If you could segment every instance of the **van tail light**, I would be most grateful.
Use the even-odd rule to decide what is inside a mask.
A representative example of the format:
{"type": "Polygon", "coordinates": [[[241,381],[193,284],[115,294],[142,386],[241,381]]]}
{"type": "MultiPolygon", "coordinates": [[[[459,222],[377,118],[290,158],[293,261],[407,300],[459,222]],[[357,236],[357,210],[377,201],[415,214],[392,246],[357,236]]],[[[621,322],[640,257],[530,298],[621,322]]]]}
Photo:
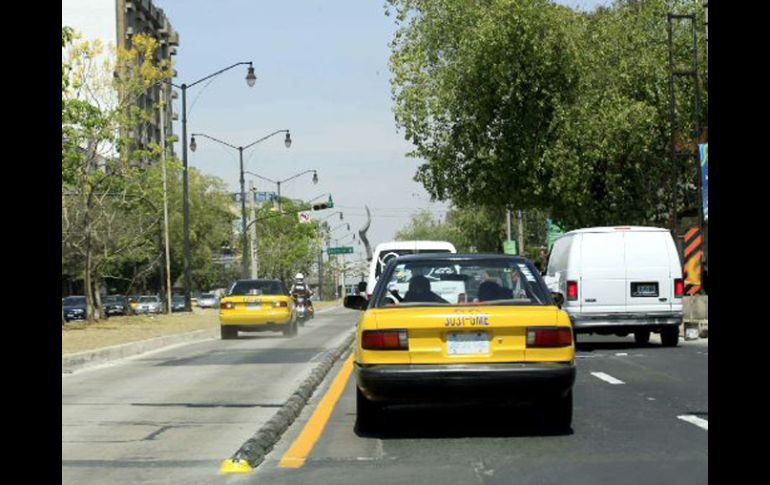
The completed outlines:
{"type": "Polygon", "coordinates": [[[406,330],[365,330],[362,334],[362,348],[368,350],[408,350],[408,336],[406,330]]]}
{"type": "Polygon", "coordinates": [[[288,303],[284,301],[274,301],[271,305],[275,308],[283,308],[288,307],[288,303]]]}
{"type": "Polygon", "coordinates": [[[529,327],[527,330],[527,348],[548,347],[565,347],[572,345],[572,332],[570,327],[529,327]]]}
{"type": "Polygon", "coordinates": [[[223,309],[234,309],[234,304],[235,303],[227,301],[229,302],[221,302],[220,306],[222,310],[223,309]]]}
{"type": "Polygon", "coordinates": [[[674,294],[675,298],[682,298],[684,294],[684,288],[683,279],[675,279],[674,282],[674,294]]]}
{"type": "Polygon", "coordinates": [[[367,300],[371,300],[372,296],[372,294],[368,294],[366,295],[367,299],[367,300]]]}
{"type": "Polygon", "coordinates": [[[466,303],[467,299],[466,294],[464,293],[460,293],[458,296],[458,303],[466,303]]]}
{"type": "Polygon", "coordinates": [[[569,301],[573,301],[578,299],[578,285],[577,281],[568,281],[567,284],[567,298],[569,301]]]}

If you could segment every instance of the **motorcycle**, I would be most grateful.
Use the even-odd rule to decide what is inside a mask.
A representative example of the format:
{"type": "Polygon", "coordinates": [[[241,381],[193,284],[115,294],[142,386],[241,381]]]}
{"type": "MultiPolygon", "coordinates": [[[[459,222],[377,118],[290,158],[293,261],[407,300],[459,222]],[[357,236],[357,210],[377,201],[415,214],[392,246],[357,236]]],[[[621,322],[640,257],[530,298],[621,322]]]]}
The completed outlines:
{"type": "Polygon", "coordinates": [[[314,311],[312,305],[307,297],[303,295],[297,294],[293,295],[295,302],[295,310],[300,326],[304,326],[306,321],[312,319],[314,315],[314,311]]]}

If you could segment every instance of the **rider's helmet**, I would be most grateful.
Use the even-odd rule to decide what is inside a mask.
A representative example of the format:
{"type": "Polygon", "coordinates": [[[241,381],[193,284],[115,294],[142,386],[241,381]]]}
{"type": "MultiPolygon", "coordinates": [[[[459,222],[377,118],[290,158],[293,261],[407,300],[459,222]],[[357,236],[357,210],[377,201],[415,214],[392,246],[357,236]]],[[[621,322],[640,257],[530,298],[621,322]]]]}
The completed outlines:
{"type": "Polygon", "coordinates": [[[301,273],[297,273],[295,277],[296,280],[301,281],[304,279],[304,275],[301,273]]]}

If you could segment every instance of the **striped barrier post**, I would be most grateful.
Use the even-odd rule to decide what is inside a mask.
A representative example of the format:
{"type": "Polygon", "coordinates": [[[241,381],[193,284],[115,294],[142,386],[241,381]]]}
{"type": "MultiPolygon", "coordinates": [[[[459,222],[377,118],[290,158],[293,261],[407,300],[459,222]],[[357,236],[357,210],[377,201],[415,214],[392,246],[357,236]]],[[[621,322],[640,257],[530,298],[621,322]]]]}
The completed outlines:
{"type": "Polygon", "coordinates": [[[686,233],[684,237],[684,265],[683,270],[685,294],[689,296],[695,295],[700,293],[702,288],[702,270],[703,248],[703,239],[700,228],[696,227],[692,227],[686,233]]]}

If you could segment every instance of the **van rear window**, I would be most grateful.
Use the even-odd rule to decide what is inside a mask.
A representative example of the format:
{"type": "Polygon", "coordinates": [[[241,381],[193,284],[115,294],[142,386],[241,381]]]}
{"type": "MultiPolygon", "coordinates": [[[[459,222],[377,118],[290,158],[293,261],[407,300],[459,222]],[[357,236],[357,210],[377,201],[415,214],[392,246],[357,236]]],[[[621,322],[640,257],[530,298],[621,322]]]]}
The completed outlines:
{"type": "Polygon", "coordinates": [[[396,249],[392,250],[386,250],[378,254],[378,262],[375,268],[375,278],[379,278],[379,277],[389,261],[396,257],[415,254],[438,253],[451,253],[451,251],[446,249],[419,249],[415,250],[409,249],[396,249]]]}

